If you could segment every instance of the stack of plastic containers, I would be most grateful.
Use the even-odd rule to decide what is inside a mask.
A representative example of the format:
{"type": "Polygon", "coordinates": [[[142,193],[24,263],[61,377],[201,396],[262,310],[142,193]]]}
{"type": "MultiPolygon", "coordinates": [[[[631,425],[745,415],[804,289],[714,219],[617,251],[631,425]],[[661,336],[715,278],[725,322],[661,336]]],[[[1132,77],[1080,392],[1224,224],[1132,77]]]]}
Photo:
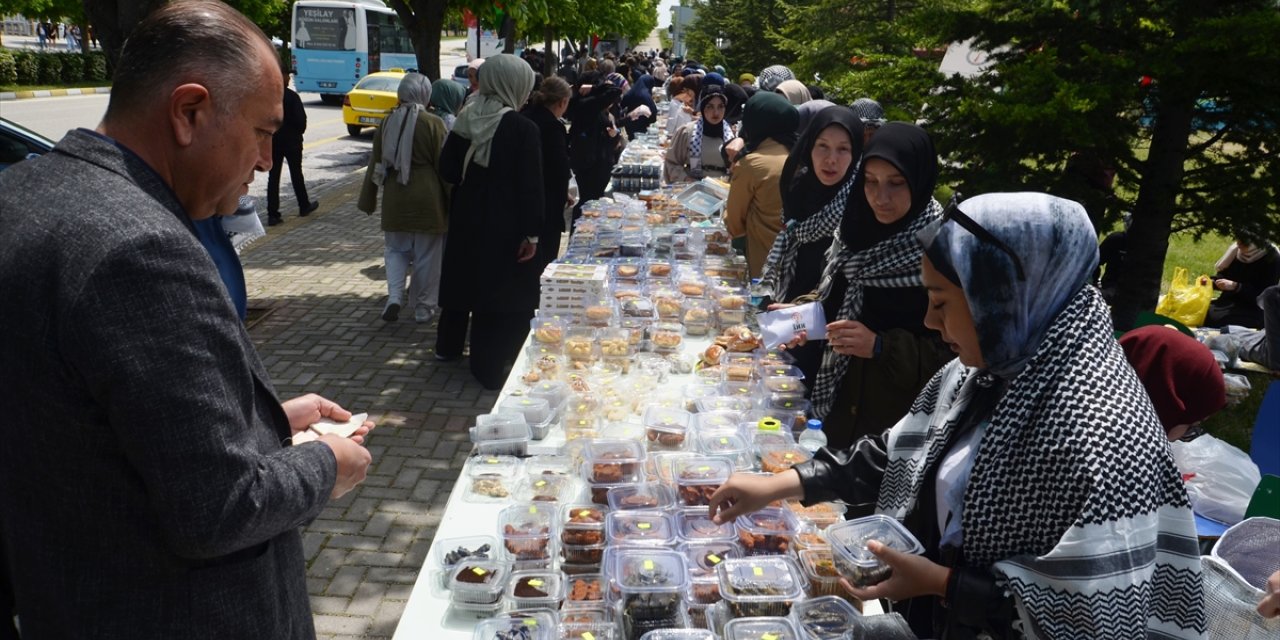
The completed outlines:
{"type": "Polygon", "coordinates": [[[888,579],[892,574],[891,568],[867,549],[867,542],[874,540],[903,553],[923,554],[923,548],[916,538],[895,519],[878,514],[836,524],[827,529],[825,535],[831,547],[836,569],[856,587],[868,587],[888,579]]]}
{"type": "Polygon", "coordinates": [[[470,428],[470,438],[476,445],[476,452],[481,455],[500,455],[523,456],[527,454],[528,445],[532,434],[524,415],[517,413],[497,413],[478,416],[474,427],[470,428]]]}
{"type": "Polygon", "coordinates": [[[501,510],[498,519],[498,526],[506,554],[515,570],[545,569],[550,568],[556,552],[554,530],[556,509],[554,505],[535,503],[519,503],[501,510]]]}
{"type": "Polygon", "coordinates": [[[820,596],[797,602],[792,606],[791,617],[798,630],[807,635],[809,640],[862,640],[863,636],[857,632],[861,626],[861,616],[854,606],[842,598],[830,596],[820,596]]]}
{"type": "Polygon", "coordinates": [[[687,584],[687,569],[682,555],[668,550],[623,548],[615,556],[611,569],[618,591],[616,611],[623,628],[623,637],[629,640],[639,640],[646,632],[654,630],[684,628],[688,626],[688,617],[684,607],[682,595],[687,584]]]}

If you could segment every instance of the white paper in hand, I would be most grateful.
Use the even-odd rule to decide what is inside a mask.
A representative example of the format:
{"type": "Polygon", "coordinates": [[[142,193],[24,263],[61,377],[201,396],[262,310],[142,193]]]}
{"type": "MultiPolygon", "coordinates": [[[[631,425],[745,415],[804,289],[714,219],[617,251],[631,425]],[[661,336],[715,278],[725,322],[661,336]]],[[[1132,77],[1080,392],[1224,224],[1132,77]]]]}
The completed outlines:
{"type": "Polygon", "coordinates": [[[345,438],[351,436],[368,418],[368,413],[354,414],[349,421],[337,422],[327,418],[323,418],[310,426],[310,429],[320,435],[334,434],[345,438]]]}
{"type": "Polygon", "coordinates": [[[756,316],[761,329],[765,348],[770,350],[795,339],[801,331],[806,331],[808,340],[825,340],[826,322],[824,311],[820,303],[812,302],[765,313],[756,316]]]}

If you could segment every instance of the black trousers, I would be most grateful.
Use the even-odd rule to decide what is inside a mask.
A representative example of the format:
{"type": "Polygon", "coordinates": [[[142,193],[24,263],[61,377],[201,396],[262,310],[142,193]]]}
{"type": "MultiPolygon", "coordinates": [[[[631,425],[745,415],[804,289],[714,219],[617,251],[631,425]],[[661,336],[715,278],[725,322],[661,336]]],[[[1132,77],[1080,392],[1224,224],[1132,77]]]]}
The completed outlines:
{"type": "Polygon", "coordinates": [[[299,208],[303,209],[310,205],[302,169],[302,150],[301,145],[291,148],[284,148],[273,145],[272,154],[273,162],[268,174],[267,197],[267,208],[269,217],[276,218],[280,217],[279,200],[279,191],[282,167],[282,160],[288,162],[291,180],[299,208]]]}
{"type": "Polygon", "coordinates": [[[467,329],[470,324],[471,335],[470,370],[478,382],[488,390],[497,390],[502,388],[518,355],[529,330],[529,321],[533,316],[533,311],[505,312],[474,312],[445,308],[441,312],[437,334],[436,352],[444,357],[455,358],[461,355],[466,341],[467,329]]]}
{"type": "Polygon", "coordinates": [[[581,216],[582,206],[585,202],[601,198],[604,194],[610,180],[612,167],[608,166],[595,166],[584,169],[580,172],[575,171],[575,176],[579,189],[579,196],[578,203],[573,210],[572,221],[578,220],[581,216]]]}

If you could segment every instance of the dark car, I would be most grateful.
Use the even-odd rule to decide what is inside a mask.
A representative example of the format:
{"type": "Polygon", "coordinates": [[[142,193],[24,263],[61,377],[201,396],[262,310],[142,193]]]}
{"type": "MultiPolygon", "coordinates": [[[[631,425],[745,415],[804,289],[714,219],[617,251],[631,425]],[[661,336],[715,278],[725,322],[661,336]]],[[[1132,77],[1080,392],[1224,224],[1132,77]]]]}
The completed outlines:
{"type": "Polygon", "coordinates": [[[0,118],[0,171],[12,165],[35,156],[41,155],[51,150],[55,143],[47,138],[8,120],[0,118]]]}
{"type": "Polygon", "coordinates": [[[470,85],[470,81],[468,75],[468,65],[464,64],[455,67],[452,77],[454,81],[459,83],[464,89],[469,89],[470,85]]]}

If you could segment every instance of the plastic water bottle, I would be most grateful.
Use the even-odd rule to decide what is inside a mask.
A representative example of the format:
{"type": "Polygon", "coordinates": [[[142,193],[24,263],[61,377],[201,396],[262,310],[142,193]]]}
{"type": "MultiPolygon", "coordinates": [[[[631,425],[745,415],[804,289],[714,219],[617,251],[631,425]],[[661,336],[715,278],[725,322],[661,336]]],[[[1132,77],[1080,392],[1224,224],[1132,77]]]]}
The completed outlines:
{"type": "Polygon", "coordinates": [[[812,453],[823,447],[827,446],[828,442],[827,438],[822,429],[822,421],[815,419],[811,419],[807,421],[805,429],[798,438],[798,445],[802,448],[812,453]]]}

